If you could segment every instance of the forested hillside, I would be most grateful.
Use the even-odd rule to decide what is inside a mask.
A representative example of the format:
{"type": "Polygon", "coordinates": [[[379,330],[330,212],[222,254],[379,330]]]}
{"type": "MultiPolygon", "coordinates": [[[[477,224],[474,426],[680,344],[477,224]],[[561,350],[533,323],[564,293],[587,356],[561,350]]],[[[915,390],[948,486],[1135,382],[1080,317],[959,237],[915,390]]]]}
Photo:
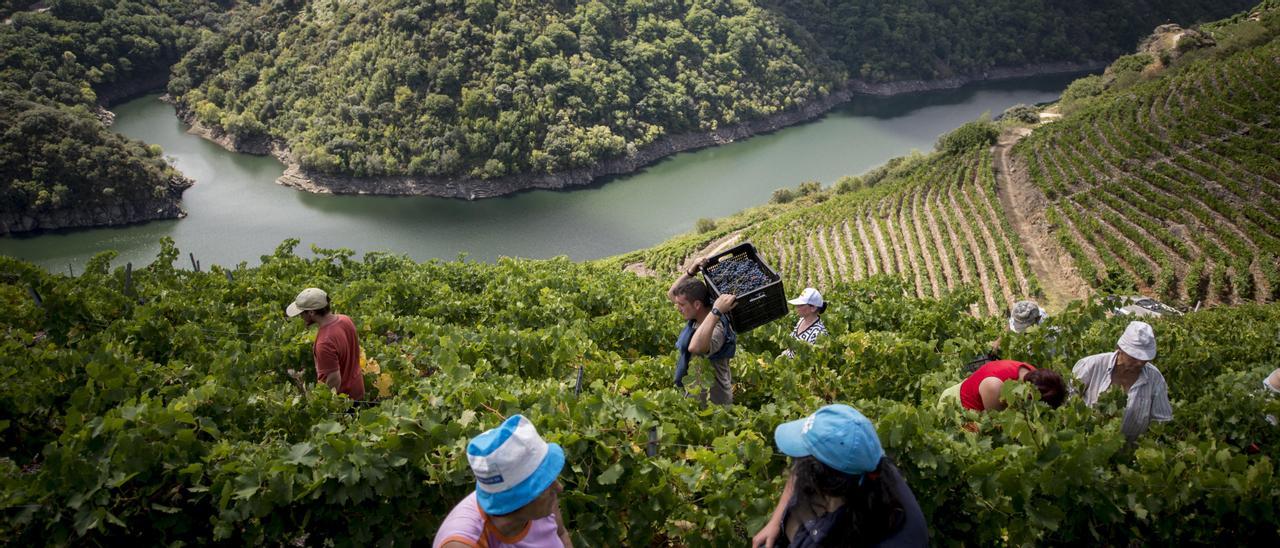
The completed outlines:
{"type": "Polygon", "coordinates": [[[15,2],[5,6],[15,10],[0,27],[0,133],[0,234],[71,227],[106,225],[180,216],[179,197],[189,183],[161,160],[159,151],[120,137],[102,124],[107,115],[97,110],[100,104],[165,85],[169,66],[197,41],[199,28],[215,23],[222,8],[217,2],[201,0],[132,0],[113,2],[82,0],[51,0],[46,11],[32,12],[17,10],[35,2],[15,2]]]}
{"type": "Polygon", "coordinates": [[[920,0],[823,2],[626,2],[605,0],[545,2],[362,0],[358,1],[279,1],[239,10],[228,31],[211,35],[176,67],[170,90],[193,119],[242,139],[269,136],[284,142],[304,171],[361,177],[409,175],[448,179],[491,180],[518,174],[558,172],[628,155],[668,137],[711,131],[748,120],[767,118],[828,97],[852,78],[868,82],[980,74],[991,67],[1108,59],[1128,50],[1155,25],[1170,19],[1185,22],[1221,17],[1249,6],[1249,1],[1099,2],[1059,7],[1049,2],[925,2],[920,0]]]}
{"type": "Polygon", "coordinates": [[[972,286],[981,292],[978,311],[995,314],[1026,296],[1065,302],[1092,290],[1098,293],[1141,293],[1182,305],[1273,301],[1280,297],[1280,135],[1275,128],[1280,89],[1280,15],[1275,2],[1265,2],[1252,12],[1193,31],[1173,27],[1144,41],[1143,52],[1121,57],[1102,74],[1073,82],[1061,103],[1044,110],[1026,107],[1011,110],[1000,122],[975,121],[940,139],[938,152],[899,159],[860,177],[847,177],[825,192],[813,183],[774,196],[797,201],[720,220],[710,230],[619,257],[616,261],[670,273],[709,242],[726,237],[754,242],[792,285],[825,287],[886,272],[902,277],[917,296],[939,296],[957,287],[972,286]]]}

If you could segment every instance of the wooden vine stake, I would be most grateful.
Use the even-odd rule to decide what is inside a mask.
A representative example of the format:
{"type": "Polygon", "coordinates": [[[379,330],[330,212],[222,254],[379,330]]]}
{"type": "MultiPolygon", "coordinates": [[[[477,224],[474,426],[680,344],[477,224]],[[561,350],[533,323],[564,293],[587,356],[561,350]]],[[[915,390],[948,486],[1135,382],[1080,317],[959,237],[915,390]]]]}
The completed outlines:
{"type": "Polygon", "coordinates": [[[126,265],[123,291],[126,296],[133,296],[134,294],[132,274],[132,263],[128,262],[126,265]]]}

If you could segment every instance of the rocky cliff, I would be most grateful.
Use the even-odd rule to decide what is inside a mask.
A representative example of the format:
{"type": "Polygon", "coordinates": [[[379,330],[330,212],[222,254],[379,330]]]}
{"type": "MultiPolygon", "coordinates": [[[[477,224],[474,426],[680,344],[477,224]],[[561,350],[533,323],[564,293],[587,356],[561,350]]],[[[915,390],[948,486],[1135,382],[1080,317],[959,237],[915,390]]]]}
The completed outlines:
{"type": "Polygon", "coordinates": [[[164,196],[148,200],[121,200],[74,207],[64,207],[50,210],[17,212],[0,212],[0,235],[15,235],[61,229],[118,226],[154,220],[182,218],[187,214],[180,206],[181,193],[194,183],[185,177],[174,177],[168,181],[168,191],[164,196]]]}

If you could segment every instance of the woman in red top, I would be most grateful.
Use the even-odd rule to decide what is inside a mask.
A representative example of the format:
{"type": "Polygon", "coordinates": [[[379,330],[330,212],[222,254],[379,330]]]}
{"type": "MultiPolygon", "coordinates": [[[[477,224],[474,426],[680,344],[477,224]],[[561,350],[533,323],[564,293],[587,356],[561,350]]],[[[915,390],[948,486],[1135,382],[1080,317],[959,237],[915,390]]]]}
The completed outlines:
{"type": "Polygon", "coordinates": [[[1001,410],[1007,406],[1000,399],[1001,391],[1005,382],[1011,380],[1025,381],[1034,384],[1041,394],[1041,400],[1055,408],[1061,405],[1065,398],[1066,392],[1065,384],[1060,374],[1049,370],[1039,370],[1028,364],[1011,360],[999,360],[986,363],[961,383],[960,400],[964,408],[976,410],[1001,410]]]}

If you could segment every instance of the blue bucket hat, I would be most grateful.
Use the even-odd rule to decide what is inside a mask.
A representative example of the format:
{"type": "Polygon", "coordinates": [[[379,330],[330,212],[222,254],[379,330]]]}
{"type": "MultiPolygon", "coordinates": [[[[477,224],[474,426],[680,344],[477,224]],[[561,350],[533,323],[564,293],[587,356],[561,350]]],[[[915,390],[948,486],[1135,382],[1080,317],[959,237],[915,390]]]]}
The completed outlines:
{"type": "Polygon", "coordinates": [[[873,426],[868,419],[852,407],[841,404],[831,404],[823,407],[809,417],[779,425],[775,431],[775,442],[781,452],[794,458],[812,456],[824,464],[847,474],[858,475],[875,470],[884,453],[873,426]]]}
{"type": "Polygon", "coordinates": [[[507,419],[498,427],[487,431],[472,439],[467,448],[467,459],[476,478],[476,495],[481,509],[488,515],[502,515],[509,514],[532,502],[555,481],[563,467],[565,458],[563,450],[559,445],[546,443],[538,434],[531,422],[520,414],[507,419]]]}

